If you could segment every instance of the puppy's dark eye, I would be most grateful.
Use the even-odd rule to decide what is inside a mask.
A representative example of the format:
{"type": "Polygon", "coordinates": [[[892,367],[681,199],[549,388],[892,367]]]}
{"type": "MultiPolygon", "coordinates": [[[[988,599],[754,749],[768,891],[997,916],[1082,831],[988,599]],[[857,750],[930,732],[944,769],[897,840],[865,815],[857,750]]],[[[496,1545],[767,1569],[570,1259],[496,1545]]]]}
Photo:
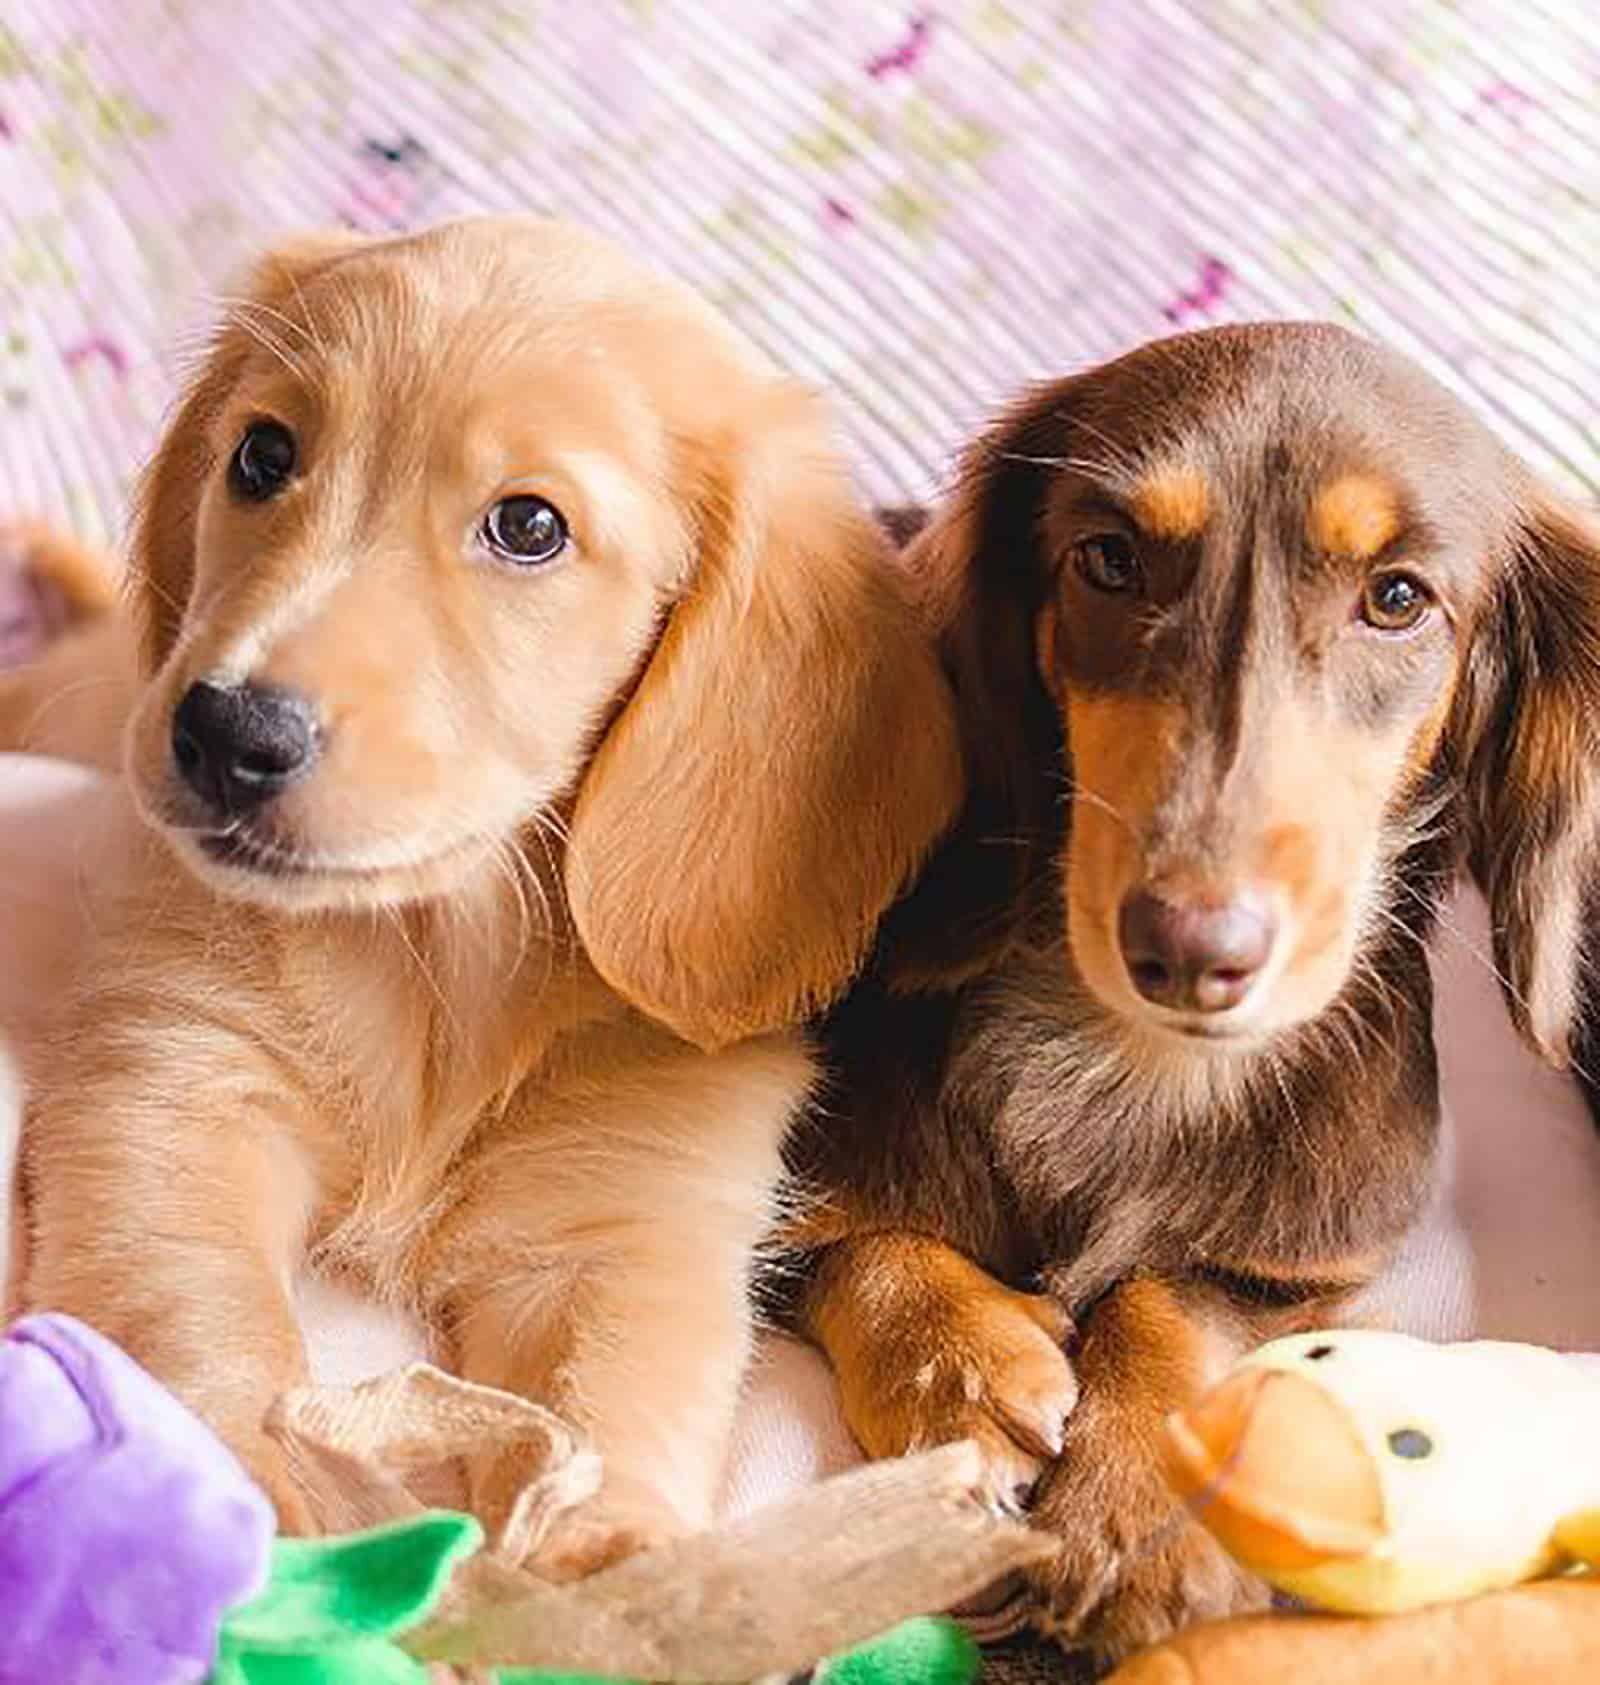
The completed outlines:
{"type": "Polygon", "coordinates": [[[1433,599],[1426,586],[1414,577],[1404,573],[1390,572],[1376,575],[1368,581],[1362,601],[1361,618],[1377,630],[1388,632],[1408,631],[1420,625],[1432,607],[1433,599]]]}
{"type": "Polygon", "coordinates": [[[567,546],[569,533],[565,519],[554,505],[536,496],[522,495],[503,499],[489,510],[480,529],[483,542],[498,555],[521,566],[538,566],[554,560],[567,546]]]}
{"type": "Polygon", "coordinates": [[[278,421],[260,420],[248,426],[229,463],[228,480],[233,494],[244,501],[263,502],[275,496],[288,481],[295,468],[297,452],[293,434],[278,421]]]}
{"type": "Polygon", "coordinates": [[[1122,534],[1108,533],[1092,536],[1074,547],[1074,562],[1079,572],[1092,587],[1105,593],[1122,594],[1134,592],[1140,588],[1143,576],[1138,557],[1130,540],[1122,534]]]}

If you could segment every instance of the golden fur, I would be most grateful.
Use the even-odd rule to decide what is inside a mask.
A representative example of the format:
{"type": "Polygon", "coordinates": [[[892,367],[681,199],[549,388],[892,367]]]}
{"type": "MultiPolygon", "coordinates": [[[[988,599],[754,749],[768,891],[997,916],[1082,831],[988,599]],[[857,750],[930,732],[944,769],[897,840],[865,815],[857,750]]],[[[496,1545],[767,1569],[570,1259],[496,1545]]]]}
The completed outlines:
{"type": "Polygon", "coordinates": [[[0,586],[45,593],[59,608],[59,633],[19,667],[8,668],[0,661],[0,745],[115,770],[119,762],[119,730],[128,713],[135,677],[132,642],[112,611],[118,597],[115,571],[98,555],[39,522],[0,523],[0,586]]]}
{"type": "MultiPolygon", "coordinates": [[[[598,1507],[549,1543],[545,1567],[572,1573],[708,1517],[749,1337],[747,1274],[780,1177],[779,1142],[814,1079],[811,1054],[791,1026],[846,982],[887,904],[960,799],[959,755],[946,691],[869,518],[854,503],[812,397],[770,371],[687,292],[578,231],[533,219],[472,220],[386,243],[310,239],[265,260],[181,404],[145,481],[133,547],[145,680],[126,737],[131,819],[125,873],[97,889],[90,953],[39,1069],[24,1151],[33,1240],[28,1302],[84,1314],[210,1419],[264,1480],[290,1527],[314,1524],[314,1508],[259,1431],[264,1408],[304,1367],[288,1284],[307,1253],[430,1315],[469,1378],[538,1395],[591,1433],[608,1470],[598,1507]],[[288,687],[315,707],[321,739],[315,770],[263,806],[221,825],[177,771],[174,708],[195,682],[288,687]],[[536,572],[486,554],[479,524],[496,499],[533,493],[559,505],[573,533],[569,553],[536,572]],[[244,429],[268,416],[299,441],[294,477],[268,502],[237,496],[227,466],[244,429]]],[[[475,1503],[493,1524],[521,1476],[508,1457],[474,1471],[475,1503]]]]}

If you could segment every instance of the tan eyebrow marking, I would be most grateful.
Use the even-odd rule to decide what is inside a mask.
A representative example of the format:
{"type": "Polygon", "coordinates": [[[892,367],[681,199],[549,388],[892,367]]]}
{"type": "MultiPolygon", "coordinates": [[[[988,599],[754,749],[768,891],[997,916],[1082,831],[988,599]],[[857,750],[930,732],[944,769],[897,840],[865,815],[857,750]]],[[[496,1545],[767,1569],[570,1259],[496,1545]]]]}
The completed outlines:
{"type": "Polygon", "coordinates": [[[1401,530],[1402,518],[1396,493],[1390,485],[1373,474],[1349,472],[1324,485],[1313,500],[1309,515],[1309,534],[1315,548],[1325,554],[1367,560],[1381,552],[1401,530]]]}
{"type": "Polygon", "coordinates": [[[1140,527],[1152,537],[1169,542],[1179,542],[1197,537],[1209,517],[1211,501],[1207,482],[1197,469],[1187,464],[1176,463],[1156,466],[1144,470],[1134,484],[1128,498],[1128,507],[1140,527]]]}

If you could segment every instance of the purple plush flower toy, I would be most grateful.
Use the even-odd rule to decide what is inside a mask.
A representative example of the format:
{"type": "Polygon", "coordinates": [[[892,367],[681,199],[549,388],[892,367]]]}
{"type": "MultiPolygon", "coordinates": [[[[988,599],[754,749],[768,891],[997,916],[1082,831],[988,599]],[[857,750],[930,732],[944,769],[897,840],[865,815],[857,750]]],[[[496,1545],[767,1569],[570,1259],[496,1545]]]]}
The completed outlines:
{"type": "Polygon", "coordinates": [[[193,1685],[211,1671],[222,1613],[254,1593],[266,1580],[275,1522],[269,1502],[211,1433],[116,1346],[66,1315],[36,1315],[14,1324],[0,1341],[0,1685],[193,1685]]]}

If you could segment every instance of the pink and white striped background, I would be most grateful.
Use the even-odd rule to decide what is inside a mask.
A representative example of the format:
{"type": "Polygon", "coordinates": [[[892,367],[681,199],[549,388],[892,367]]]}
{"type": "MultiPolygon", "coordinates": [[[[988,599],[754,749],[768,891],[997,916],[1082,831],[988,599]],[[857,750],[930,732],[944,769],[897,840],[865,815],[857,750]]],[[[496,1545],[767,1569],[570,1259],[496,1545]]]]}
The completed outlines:
{"type": "Polygon", "coordinates": [[[836,389],[863,478],[882,497],[927,492],[961,436],[1022,381],[1065,370],[1181,324],[1284,313],[1342,318],[1412,351],[1485,409],[1520,447],[1573,488],[1597,485],[1600,52],[1583,6],[1552,0],[749,0],[6,0],[0,6],[0,509],[55,513],[92,534],[117,530],[129,471],[148,449],[181,360],[238,261],[278,230],[336,220],[382,230],[475,208],[527,206],[592,220],[700,284],[785,364],[836,389]]]}

